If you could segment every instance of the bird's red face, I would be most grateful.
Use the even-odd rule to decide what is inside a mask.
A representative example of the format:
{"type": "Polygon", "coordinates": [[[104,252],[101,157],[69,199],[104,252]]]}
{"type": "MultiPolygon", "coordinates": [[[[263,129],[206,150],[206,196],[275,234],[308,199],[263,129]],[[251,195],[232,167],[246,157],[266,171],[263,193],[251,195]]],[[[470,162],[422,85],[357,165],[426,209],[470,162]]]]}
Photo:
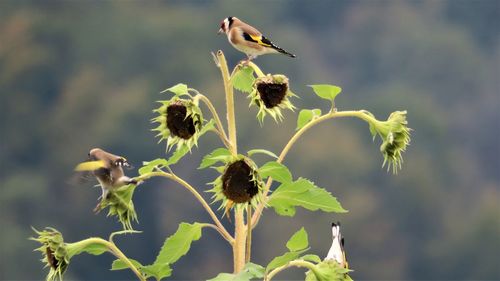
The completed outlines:
{"type": "Polygon", "coordinates": [[[221,21],[220,26],[220,30],[219,28],[218,34],[221,34],[226,32],[226,19],[222,20],[224,21],[221,21]]]}
{"type": "Polygon", "coordinates": [[[228,17],[221,21],[220,26],[220,30],[219,28],[218,34],[225,33],[227,34],[228,31],[235,18],[236,17],[228,17]]]}

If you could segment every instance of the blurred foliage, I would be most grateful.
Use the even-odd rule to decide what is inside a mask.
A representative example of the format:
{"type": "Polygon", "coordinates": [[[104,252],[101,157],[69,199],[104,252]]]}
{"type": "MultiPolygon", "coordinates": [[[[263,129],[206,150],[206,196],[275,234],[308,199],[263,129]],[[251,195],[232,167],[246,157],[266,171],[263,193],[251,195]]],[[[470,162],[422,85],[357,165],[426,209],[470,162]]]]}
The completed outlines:
{"type": "MultiPolygon", "coordinates": [[[[280,246],[302,224],[309,230],[310,252],[325,256],[330,242],[330,222],[342,220],[348,258],[354,279],[500,279],[500,219],[500,145],[499,122],[500,2],[495,0],[457,1],[275,1],[269,2],[133,1],[23,1],[5,0],[0,2],[0,204],[0,220],[2,228],[0,280],[40,279],[44,274],[30,241],[31,227],[52,225],[74,241],[93,235],[105,236],[121,227],[114,221],[91,212],[100,190],[91,188],[93,183],[70,185],[74,165],[84,159],[89,149],[96,145],[125,156],[137,166],[164,153],[164,146],[156,144],[149,120],[160,90],[179,82],[188,83],[213,99],[216,107],[223,109],[222,84],[209,52],[223,48],[232,66],[244,56],[228,44],[226,38],[215,36],[219,21],[232,14],[253,24],[282,46],[299,55],[295,60],[282,56],[266,56],[256,59],[264,71],[287,74],[295,94],[302,98],[295,104],[301,108],[316,108],[318,104],[307,84],[330,83],[342,86],[344,94],[335,101],[338,108],[360,105],[377,115],[386,116],[394,109],[407,109],[409,122],[414,130],[412,144],[407,151],[403,170],[395,177],[380,168],[381,157],[364,124],[356,120],[336,120],[308,133],[289,155],[287,166],[330,190],[350,213],[334,218],[300,210],[294,220],[279,218],[268,210],[254,234],[253,254],[256,263],[264,264],[281,251],[280,246]]],[[[174,232],[179,221],[205,215],[190,195],[170,182],[152,181],[135,195],[141,233],[133,243],[126,237],[120,239],[128,256],[152,263],[165,237],[174,232]]],[[[279,125],[268,122],[260,128],[242,93],[236,99],[241,151],[260,147],[278,152],[296,125],[296,113],[285,112],[285,123],[279,125]]],[[[231,251],[216,234],[208,232],[178,264],[173,279],[196,279],[232,269],[231,251]]],[[[82,257],[68,271],[66,277],[77,280],[134,278],[129,272],[108,272],[113,257],[82,257]]],[[[218,146],[216,137],[200,138],[200,149],[178,164],[175,171],[201,190],[216,177],[215,171],[195,171],[202,156],[218,146]]],[[[304,278],[303,270],[282,273],[281,278],[304,278]]]]}

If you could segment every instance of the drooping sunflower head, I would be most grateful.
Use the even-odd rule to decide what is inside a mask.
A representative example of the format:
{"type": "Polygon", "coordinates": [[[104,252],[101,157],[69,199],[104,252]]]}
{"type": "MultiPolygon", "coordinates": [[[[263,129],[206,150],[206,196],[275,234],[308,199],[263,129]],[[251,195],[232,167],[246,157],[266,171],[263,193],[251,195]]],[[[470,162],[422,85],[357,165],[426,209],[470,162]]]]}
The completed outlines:
{"type": "Polygon", "coordinates": [[[30,238],[30,239],[38,242],[43,245],[35,250],[42,252],[43,257],[41,261],[45,263],[46,267],[50,267],[50,270],[46,278],[48,280],[62,280],[63,275],[67,269],[69,264],[70,258],[68,253],[67,244],[64,242],[62,234],[58,231],[52,228],[47,228],[41,231],[33,229],[38,236],[30,238]]]}
{"type": "Polygon", "coordinates": [[[250,205],[255,206],[260,200],[263,183],[258,171],[257,167],[252,160],[242,155],[237,155],[239,156],[231,157],[219,171],[221,171],[221,175],[212,183],[215,186],[209,191],[214,193],[214,202],[222,201],[221,208],[229,209],[234,206],[238,207],[250,205]]]}
{"type": "Polygon", "coordinates": [[[406,117],[407,111],[396,111],[392,113],[386,121],[377,121],[370,125],[370,129],[375,138],[375,134],[378,134],[382,140],[380,150],[384,157],[383,167],[388,163],[388,170],[392,170],[395,174],[400,169],[403,161],[402,153],[406,151],[407,146],[410,144],[411,138],[411,130],[408,126],[408,123],[406,117]]]}
{"type": "Polygon", "coordinates": [[[202,128],[203,118],[201,111],[197,104],[192,100],[181,99],[176,95],[172,99],[164,101],[160,101],[161,106],[154,111],[159,115],[151,120],[154,123],[159,123],[158,127],[152,130],[158,132],[157,136],[160,137],[160,141],[165,140],[167,141],[167,151],[176,143],[179,148],[184,145],[190,148],[194,145],[196,145],[202,128]]]}
{"type": "Polygon", "coordinates": [[[256,78],[253,85],[253,89],[249,96],[251,100],[250,106],[255,105],[259,107],[257,115],[258,120],[262,123],[267,114],[271,115],[276,121],[284,119],[280,110],[286,108],[294,111],[295,108],[288,98],[295,95],[290,91],[288,78],[286,76],[278,74],[274,75],[268,74],[268,75],[256,78]]]}
{"type": "Polygon", "coordinates": [[[100,202],[99,209],[103,209],[109,207],[107,216],[116,216],[122,225],[124,230],[133,230],[132,222],[138,222],[138,218],[135,209],[132,198],[134,192],[137,185],[130,184],[130,185],[123,186],[115,190],[110,191],[107,197],[100,202]]]}

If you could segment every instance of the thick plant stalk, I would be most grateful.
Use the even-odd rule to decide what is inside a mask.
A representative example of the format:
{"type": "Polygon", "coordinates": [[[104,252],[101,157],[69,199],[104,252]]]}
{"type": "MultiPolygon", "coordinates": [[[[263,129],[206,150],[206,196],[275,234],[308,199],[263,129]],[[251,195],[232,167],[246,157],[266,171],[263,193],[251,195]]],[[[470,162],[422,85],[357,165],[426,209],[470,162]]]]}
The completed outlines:
{"type": "MultiPolygon", "coordinates": [[[[231,151],[233,155],[237,155],[237,144],[236,131],[234,107],[234,100],[233,87],[230,78],[227,62],[222,51],[219,50],[216,55],[216,62],[220,68],[223,80],[225,92],[229,140],[231,144],[231,151]]],[[[240,208],[236,208],[235,215],[235,228],[233,250],[233,255],[234,273],[238,273],[243,269],[245,262],[245,257],[246,229],[244,221],[244,210],[240,208]]]]}
{"type": "Polygon", "coordinates": [[[223,79],[224,86],[226,99],[226,105],[227,115],[228,129],[229,139],[232,145],[232,149],[231,151],[235,156],[237,153],[237,148],[236,127],[235,123],[234,100],[233,87],[230,78],[227,62],[224,55],[222,51],[219,50],[217,53],[217,58],[219,66],[223,79]]]}

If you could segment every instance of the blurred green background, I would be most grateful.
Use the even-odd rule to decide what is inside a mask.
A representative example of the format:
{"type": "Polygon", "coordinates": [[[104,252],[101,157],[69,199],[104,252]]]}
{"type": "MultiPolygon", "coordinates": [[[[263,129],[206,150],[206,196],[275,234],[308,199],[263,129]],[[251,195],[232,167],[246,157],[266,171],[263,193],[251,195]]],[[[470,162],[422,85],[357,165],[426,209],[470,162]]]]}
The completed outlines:
{"type": "MultiPolygon", "coordinates": [[[[115,219],[91,212],[101,191],[91,184],[69,185],[74,165],[85,159],[89,149],[97,146],[127,157],[138,168],[142,161],[164,156],[164,144],[157,144],[149,122],[156,100],[166,97],[158,92],[182,81],[208,95],[224,116],[223,86],[209,51],[224,50],[232,67],[245,56],[232,48],[224,36],[215,36],[222,18],[235,15],[257,27],[282,47],[298,55],[297,59],[274,55],[259,57],[256,61],[266,73],[283,73],[290,77],[292,90],[302,98],[293,100],[298,108],[329,108],[304,85],[319,83],[337,84],[344,88],[336,103],[340,109],[367,109],[383,120],[393,111],[407,109],[413,136],[401,173],[395,176],[383,170],[378,141],[372,142],[366,123],[352,119],[334,120],[308,132],[285,160],[295,177],[304,176],[332,192],[350,213],[339,215],[299,210],[296,218],[280,217],[267,209],[254,235],[253,261],[262,264],[285,251],[284,242],[303,225],[309,233],[311,252],[325,257],[331,242],[330,222],[341,220],[353,279],[402,280],[439,280],[500,279],[500,151],[499,128],[500,2],[495,0],[457,1],[175,1],[0,1],[0,203],[1,239],[0,280],[41,280],[46,273],[33,250],[38,245],[28,240],[34,227],[52,226],[61,231],[68,242],[92,236],[106,236],[122,227],[115,219]]],[[[165,238],[176,230],[179,222],[209,221],[206,213],[187,191],[171,181],[153,180],[138,188],[134,199],[143,233],[116,238],[126,254],[147,264],[153,261],[165,238]]],[[[277,125],[269,118],[261,128],[243,93],[236,93],[237,121],[240,151],[261,147],[278,153],[295,129],[297,112],[285,112],[286,121],[277,125]]],[[[218,273],[232,271],[231,250],[215,232],[207,229],[188,255],[175,264],[173,279],[193,280],[213,277],[218,273]]],[[[122,280],[135,278],[130,272],[109,272],[112,257],[81,255],[73,259],[66,276],[69,280],[122,280]]],[[[202,191],[216,176],[215,171],[197,170],[201,157],[221,144],[214,134],[206,134],[200,141],[200,146],[174,168],[176,172],[202,191]]],[[[302,279],[304,270],[292,270],[277,276],[284,279],[302,279]]],[[[256,158],[259,164],[268,159],[256,158]]]]}

